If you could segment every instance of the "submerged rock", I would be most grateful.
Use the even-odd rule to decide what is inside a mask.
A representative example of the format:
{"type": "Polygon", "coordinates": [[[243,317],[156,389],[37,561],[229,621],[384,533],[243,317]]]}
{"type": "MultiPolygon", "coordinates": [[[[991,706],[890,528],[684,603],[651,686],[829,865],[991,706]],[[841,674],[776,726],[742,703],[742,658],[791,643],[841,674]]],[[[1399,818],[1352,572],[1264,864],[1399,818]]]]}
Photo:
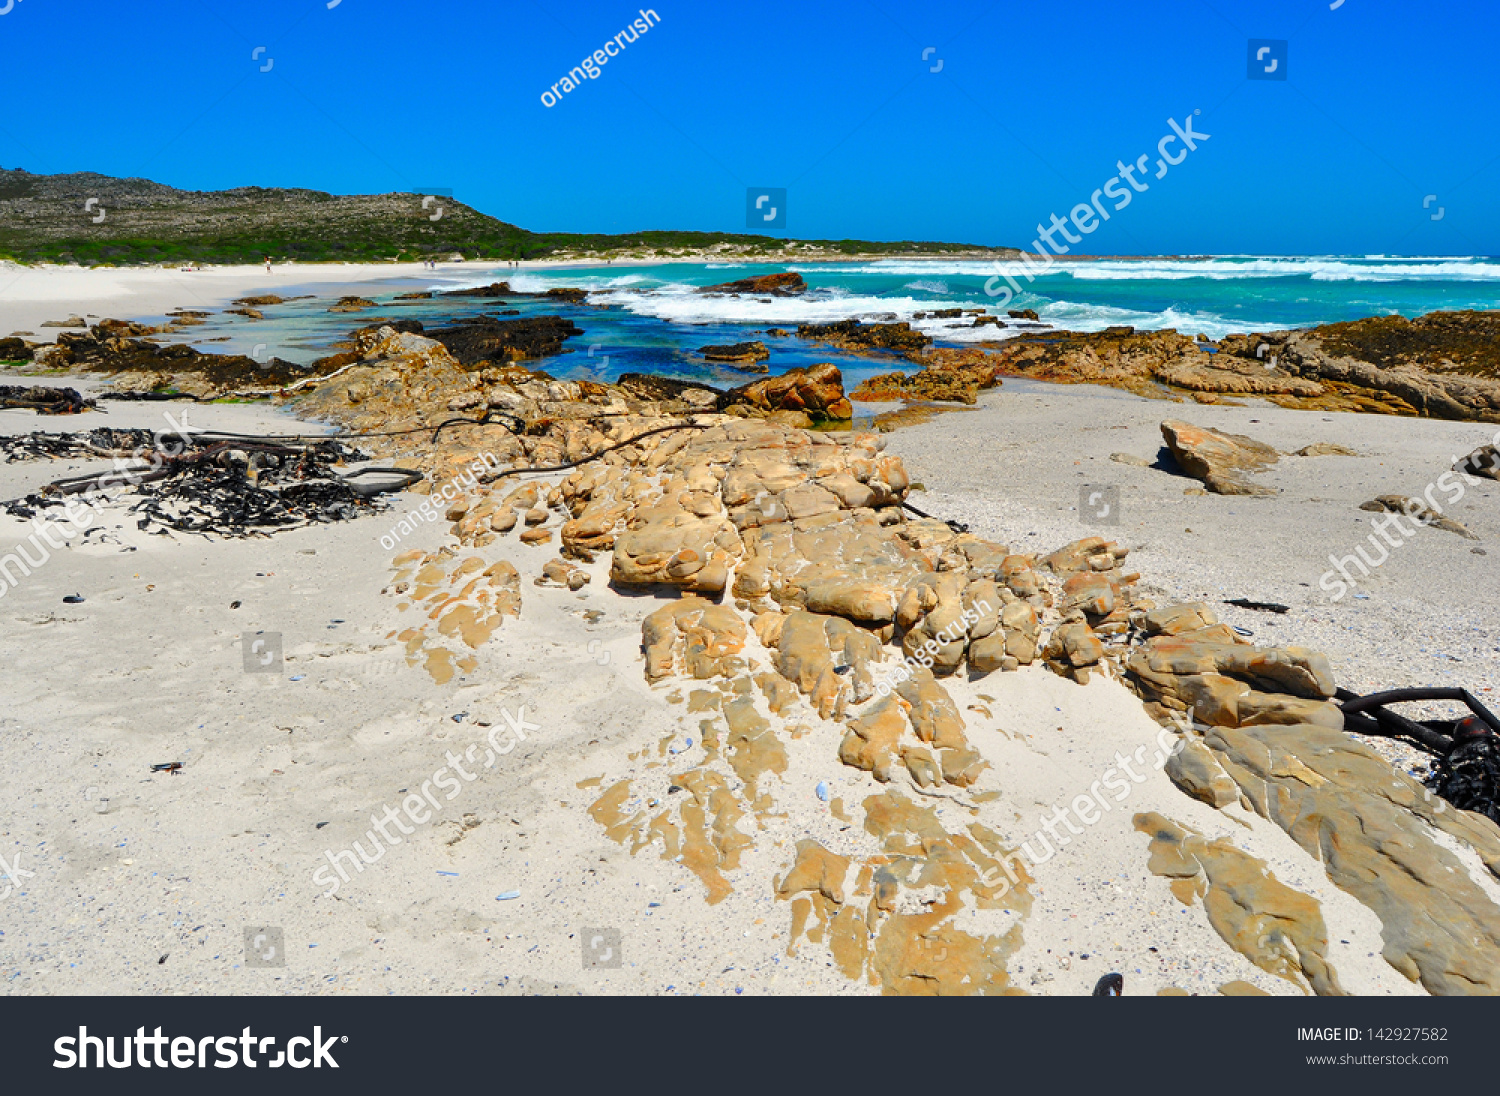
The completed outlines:
{"type": "Polygon", "coordinates": [[[705,346],[699,350],[707,361],[722,363],[732,363],[743,371],[766,372],[767,366],[757,364],[770,357],[770,352],[763,342],[749,341],[740,343],[705,346]]]}
{"type": "Polygon", "coordinates": [[[806,283],[800,274],[793,272],[763,275],[700,288],[696,291],[705,294],[769,294],[773,296],[788,296],[799,295],[807,290],[806,283]]]}

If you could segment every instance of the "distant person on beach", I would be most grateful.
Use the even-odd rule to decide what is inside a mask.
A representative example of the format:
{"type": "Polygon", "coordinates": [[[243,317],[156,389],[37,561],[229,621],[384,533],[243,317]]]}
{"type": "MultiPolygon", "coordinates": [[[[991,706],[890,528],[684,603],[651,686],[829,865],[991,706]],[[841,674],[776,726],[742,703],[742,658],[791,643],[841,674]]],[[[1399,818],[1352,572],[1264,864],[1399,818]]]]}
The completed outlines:
{"type": "Polygon", "coordinates": [[[269,274],[271,273],[271,259],[268,255],[265,259],[265,263],[266,273],[269,274]]]}

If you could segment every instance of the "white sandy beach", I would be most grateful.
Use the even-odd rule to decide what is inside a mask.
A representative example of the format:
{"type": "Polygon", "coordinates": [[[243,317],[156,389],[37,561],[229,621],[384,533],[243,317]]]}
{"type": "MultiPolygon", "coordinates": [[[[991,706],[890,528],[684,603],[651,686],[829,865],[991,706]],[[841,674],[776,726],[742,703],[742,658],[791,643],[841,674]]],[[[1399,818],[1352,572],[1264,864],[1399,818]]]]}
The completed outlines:
{"type": "MultiPolygon", "coordinates": [[[[11,994],[336,993],[878,993],[841,975],[827,949],[804,942],[788,954],[789,905],[771,887],[809,835],[839,854],[872,856],[880,847],[813,793],[820,780],[850,808],[883,786],[835,760],[835,725],[797,703],[813,734],[788,743],[789,769],[774,780],[778,805],[729,879],[734,893],[716,906],[681,864],[611,842],[586,811],[604,784],[629,776],[642,796],[668,796],[669,766],[701,754],[699,722],[680,678],[648,686],[642,673],[641,620],[662,602],[610,588],[605,555],[580,593],[532,583],[554,551],[503,540],[488,550],[520,570],[524,611],[483,648],[479,669],[442,686],[404,660],[395,633],[406,623],[386,587],[392,555],[379,540],[419,498],[403,494],[389,514],[240,541],[142,534],[120,504],[101,517],[102,533],[60,551],[0,598],[0,658],[7,667],[0,759],[0,850],[35,876],[0,900],[0,966],[11,994]],[[535,730],[424,825],[329,896],[313,875],[446,764],[523,711],[535,730]],[[246,926],[282,928],[287,965],[259,970],[245,964],[246,926]],[[253,632],[280,634],[283,672],[248,672],[241,643],[253,632]],[[623,966],[585,969],[582,936],[619,931],[623,966]],[[152,774],[151,765],[175,761],[180,775],[152,774]]],[[[1387,492],[1414,494],[1494,430],[1467,424],[1156,402],[1102,389],[1007,382],[977,408],[892,434],[887,445],[926,487],[912,501],[1022,552],[1046,553],[1094,532],[1120,540],[1160,601],[1204,599],[1263,643],[1325,650],[1341,684],[1359,691],[1410,684],[1462,684],[1488,698],[1499,685],[1492,554],[1474,554],[1500,537],[1496,483],[1476,484],[1453,512],[1481,541],[1425,528],[1350,598],[1331,605],[1318,577],[1369,532],[1358,503],[1387,492]],[[1185,495],[1194,481],[1108,459],[1116,451],[1154,459],[1163,417],[1249,434],[1286,452],[1320,440],[1352,445],[1360,457],[1287,457],[1259,479],[1283,490],[1275,499],[1185,495]],[[1081,483],[1120,487],[1120,524],[1087,525],[1076,512],[1081,483]],[[1285,602],[1293,611],[1277,617],[1216,604],[1228,596],[1285,602]]],[[[1153,810],[1261,858],[1283,883],[1316,899],[1331,929],[1328,956],[1350,994],[1422,993],[1381,958],[1381,922],[1330,879],[1281,829],[1238,805],[1214,811],[1151,770],[1122,805],[1033,872],[1035,904],[1008,967],[1013,985],[1033,994],[1086,995],[1102,973],[1122,971],[1131,997],[1171,987],[1207,995],[1236,980],[1276,995],[1300,991],[1244,959],[1146,867],[1146,840],[1130,819],[1153,810]]],[[[946,683],[1002,796],[973,813],[1014,844],[1131,750],[1156,744],[1158,729],[1123,685],[1099,677],[1082,687],[1037,667],[946,683]]],[[[75,312],[135,318],[295,285],[433,277],[408,267],[119,271],[27,270],[0,292],[0,331],[75,312]]],[[[0,410],[4,433],[163,425],[185,405],[118,404],[64,420],[0,410]]],[[[190,426],[251,433],[317,429],[262,406],[190,406],[190,426]]],[[[0,497],[9,499],[88,465],[45,461],[0,465],[0,497]]],[[[974,929],[999,935],[1018,922],[1012,910],[975,910],[974,929]]],[[[0,556],[30,533],[27,522],[0,515],[0,556]]],[[[442,524],[403,539],[401,549],[452,543],[442,524]]],[[[1500,891],[1468,852],[1468,872],[1498,902],[1500,891]]],[[[770,664],[752,640],[751,663],[770,664]]]]}
{"type": "MultiPolygon", "coordinates": [[[[822,778],[849,804],[880,789],[868,775],[836,765],[820,735],[796,745],[779,786],[796,807],[746,854],[727,901],[709,907],[695,878],[649,852],[632,858],[584,813],[598,791],[576,785],[602,775],[665,782],[645,758],[698,737],[676,681],[650,688],[641,675],[640,621],[658,602],[611,591],[602,559],[581,594],[531,584],[550,551],[507,542],[500,552],[522,571],[525,610],[487,646],[480,671],[442,687],[404,662],[392,634],[402,624],[391,598],[381,596],[392,556],[378,542],[408,502],[390,515],[241,541],[147,536],[114,511],[103,542],[61,551],[0,601],[0,656],[9,668],[0,790],[15,805],[0,840],[36,877],[0,904],[0,962],[12,993],[508,993],[875,993],[840,976],[825,951],[807,944],[787,956],[787,908],[768,888],[798,839],[812,835],[840,853],[868,844],[812,793],[822,778]],[[538,728],[429,824],[327,898],[312,873],[436,770],[520,710],[538,728]],[[247,924],[282,927],[289,959],[283,969],[246,968],[241,934],[247,924]],[[583,970],[579,934],[603,927],[620,931],[625,964],[619,970],[583,970]],[[245,672],[242,634],[280,632],[286,661],[281,674],[245,672]],[[152,775],[151,764],[184,761],[181,775],[152,775]]],[[[1337,888],[1278,828],[1237,807],[1220,812],[1189,800],[1154,770],[1122,807],[1036,869],[1036,903],[1011,966],[1014,983],[1034,993],[1085,995],[1102,973],[1124,971],[1132,996],[1171,986],[1202,994],[1239,979],[1276,994],[1297,992],[1228,949],[1198,908],[1184,908],[1145,867],[1144,838],[1129,823],[1133,811],[1156,810],[1263,858],[1282,881],[1319,899],[1336,931],[1328,953],[1350,993],[1419,993],[1381,959],[1379,921],[1337,888]]],[[[1035,668],[947,686],[973,721],[970,738],[1003,777],[1004,800],[985,814],[1018,840],[1110,766],[1116,750],[1155,743],[1157,730],[1125,688],[1101,679],[1084,688],[1035,668]]],[[[995,462],[983,478],[934,456],[953,444],[1018,445],[1039,420],[1018,420],[1015,394],[999,392],[984,412],[950,416],[892,439],[930,488],[919,500],[1033,547],[1055,548],[1081,532],[1065,509],[1077,472],[1041,461],[995,462]]],[[[161,425],[161,408],[120,404],[61,423],[0,411],[0,429],[161,425]]],[[[194,428],[285,432],[286,418],[260,407],[191,407],[194,428]]],[[[1190,520],[1209,544],[1235,539],[1238,524],[1221,499],[1168,499],[1176,481],[1160,486],[1162,505],[1197,507],[1190,520]]],[[[1205,565],[1147,545],[1139,562],[1157,584],[1189,584],[1205,565]]],[[[0,494],[9,497],[81,465],[31,462],[0,467],[0,494]]],[[[0,553],[23,538],[26,523],[0,518],[0,553]]],[[[1273,538],[1298,535],[1263,501],[1273,538]]],[[[401,545],[433,546],[448,539],[435,527],[401,545]]],[[[1144,449],[1134,432],[1120,430],[1104,444],[1144,449]]],[[[1127,418],[1161,410],[1137,401],[1114,412],[1127,418]]],[[[1001,932],[1011,915],[990,910],[982,927],[1001,932]]],[[[1092,416],[1100,400],[1069,390],[1054,400],[1084,400],[1092,416]]],[[[1248,595],[1283,593],[1269,574],[1248,595]]],[[[1148,536],[1144,513],[1125,539],[1148,536]]]]}

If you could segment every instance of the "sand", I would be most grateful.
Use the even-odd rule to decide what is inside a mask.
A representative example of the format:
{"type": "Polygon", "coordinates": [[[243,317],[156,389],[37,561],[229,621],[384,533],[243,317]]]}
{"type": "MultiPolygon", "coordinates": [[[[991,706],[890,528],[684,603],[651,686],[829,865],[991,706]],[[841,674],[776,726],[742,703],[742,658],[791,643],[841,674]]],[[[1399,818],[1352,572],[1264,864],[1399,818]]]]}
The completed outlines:
{"type": "MultiPolygon", "coordinates": [[[[31,341],[54,341],[59,329],[41,326],[44,321],[61,321],[76,316],[95,322],[102,318],[160,321],[169,310],[219,308],[245,296],[312,292],[342,295],[379,291],[375,286],[386,282],[406,288],[466,280],[492,274],[502,281],[510,267],[501,260],[441,262],[432,270],[417,262],[380,264],[273,263],[269,274],[264,265],[206,265],[193,271],[160,267],[90,268],[75,266],[0,264],[0,336],[26,330],[31,341]]],[[[529,261],[519,264],[520,271],[600,264],[596,262],[529,261]]]]}

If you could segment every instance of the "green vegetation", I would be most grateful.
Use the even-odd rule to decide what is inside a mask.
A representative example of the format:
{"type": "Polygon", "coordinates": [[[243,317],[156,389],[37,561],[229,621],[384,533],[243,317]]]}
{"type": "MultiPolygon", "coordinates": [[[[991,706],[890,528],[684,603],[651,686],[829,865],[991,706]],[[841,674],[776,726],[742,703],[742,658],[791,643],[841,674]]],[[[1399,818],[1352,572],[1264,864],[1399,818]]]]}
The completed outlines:
{"type": "Polygon", "coordinates": [[[448,197],[430,198],[408,193],[343,197],[309,190],[246,188],[216,192],[183,191],[141,179],[119,179],[90,174],[48,176],[0,169],[0,258],[29,263],[44,262],[96,265],[256,263],[269,256],[278,261],[365,262],[446,258],[452,255],[501,261],[545,258],[561,254],[609,257],[629,253],[675,257],[716,247],[729,249],[725,257],[752,258],[757,254],[890,255],[975,253],[999,250],[980,246],[931,242],[801,241],[748,234],[655,230],[621,234],[532,232],[489,216],[448,197]],[[90,197],[105,216],[97,222],[84,205],[90,197]]]}

